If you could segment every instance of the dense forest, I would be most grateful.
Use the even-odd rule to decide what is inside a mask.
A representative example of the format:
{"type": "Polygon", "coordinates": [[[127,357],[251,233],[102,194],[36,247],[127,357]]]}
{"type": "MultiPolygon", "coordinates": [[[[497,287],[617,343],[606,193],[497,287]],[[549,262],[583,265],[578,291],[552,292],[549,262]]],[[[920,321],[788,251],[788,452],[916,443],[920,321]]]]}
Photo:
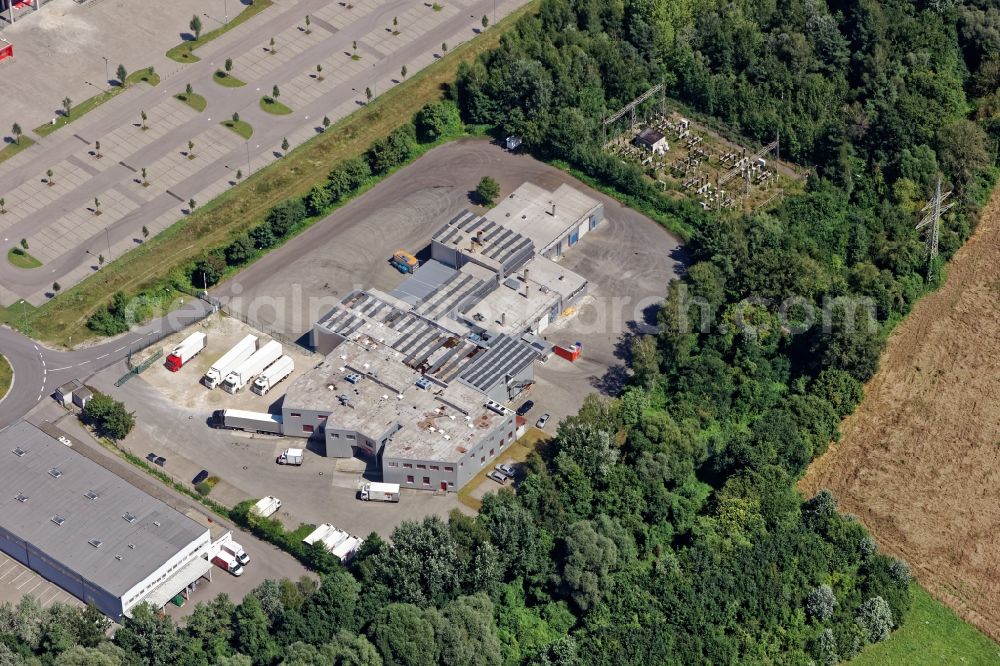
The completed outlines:
{"type": "Polygon", "coordinates": [[[142,609],[108,641],[94,612],[39,608],[29,601],[0,609],[0,663],[337,665],[834,664],[885,638],[907,618],[910,573],[905,563],[885,557],[856,519],[838,513],[833,496],[799,497],[793,483],[837,435],[838,424],[860,401],[863,383],[875,373],[887,333],[926,289],[927,253],[914,222],[940,172],[960,203],[946,218],[940,243],[945,259],[967,238],[994,179],[1000,124],[1000,10],[989,0],[544,0],[539,15],[524,18],[493,53],[463,68],[452,92],[465,121],[520,135],[541,158],[558,158],[659,213],[680,217],[693,229],[685,278],[667,286],[657,334],[630,339],[632,382],[620,397],[589,399],[579,414],[560,424],[557,438],[531,457],[520,487],[486,497],[479,515],[402,524],[387,543],[373,535],[349,568],[328,570],[319,582],[267,582],[236,605],[223,596],[198,607],[182,627],[142,609]],[[662,199],[642,173],[600,152],[599,118],[659,81],[666,83],[672,97],[761,143],[780,130],[786,155],[815,170],[806,191],[755,215],[717,217],[662,199]],[[825,317],[809,316],[815,306],[825,306],[825,317]]]}

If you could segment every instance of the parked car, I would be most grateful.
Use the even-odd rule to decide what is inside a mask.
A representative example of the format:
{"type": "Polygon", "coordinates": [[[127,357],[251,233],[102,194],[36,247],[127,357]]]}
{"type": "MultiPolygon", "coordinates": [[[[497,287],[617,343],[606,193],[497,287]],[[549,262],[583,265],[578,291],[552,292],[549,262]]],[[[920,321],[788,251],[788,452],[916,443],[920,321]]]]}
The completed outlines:
{"type": "Polygon", "coordinates": [[[207,470],[202,469],[193,479],[191,484],[196,485],[206,480],[209,475],[207,470]]]}
{"type": "Polygon", "coordinates": [[[495,470],[491,470],[487,476],[501,485],[505,485],[508,480],[507,476],[495,470]]]}
{"type": "Polygon", "coordinates": [[[146,457],[146,461],[147,460],[150,462],[155,462],[156,458],[158,457],[156,453],[154,453],[150,452],[146,457]]]}
{"type": "Polygon", "coordinates": [[[513,467],[509,464],[498,464],[495,468],[496,471],[500,473],[509,478],[513,479],[515,475],[513,467]]]}
{"type": "Polygon", "coordinates": [[[545,412],[536,422],[535,427],[541,429],[545,426],[547,422],[550,418],[550,414],[545,412]]]}
{"type": "Polygon", "coordinates": [[[527,400],[517,409],[516,414],[519,416],[524,416],[531,411],[534,406],[533,400],[527,400]]]}
{"type": "Polygon", "coordinates": [[[165,457],[160,456],[156,458],[155,457],[154,464],[155,464],[162,467],[165,465],[166,459],[165,457]]]}

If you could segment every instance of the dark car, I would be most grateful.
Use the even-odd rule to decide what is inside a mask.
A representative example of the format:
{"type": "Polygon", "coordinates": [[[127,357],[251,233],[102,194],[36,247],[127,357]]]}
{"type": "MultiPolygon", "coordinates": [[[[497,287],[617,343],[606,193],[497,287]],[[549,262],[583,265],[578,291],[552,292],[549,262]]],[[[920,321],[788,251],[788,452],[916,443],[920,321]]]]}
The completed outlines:
{"type": "Polygon", "coordinates": [[[165,463],[167,458],[160,456],[156,458],[155,457],[154,464],[155,464],[162,467],[165,463]]]}
{"type": "Polygon", "coordinates": [[[193,479],[191,484],[196,485],[204,481],[208,478],[209,474],[206,470],[201,470],[193,479]]]}
{"type": "Polygon", "coordinates": [[[157,458],[157,454],[153,453],[150,453],[146,456],[146,460],[150,462],[154,462],[157,458]]]}
{"type": "Polygon", "coordinates": [[[531,400],[527,400],[517,409],[516,414],[519,416],[525,416],[534,406],[534,402],[531,400]]]}

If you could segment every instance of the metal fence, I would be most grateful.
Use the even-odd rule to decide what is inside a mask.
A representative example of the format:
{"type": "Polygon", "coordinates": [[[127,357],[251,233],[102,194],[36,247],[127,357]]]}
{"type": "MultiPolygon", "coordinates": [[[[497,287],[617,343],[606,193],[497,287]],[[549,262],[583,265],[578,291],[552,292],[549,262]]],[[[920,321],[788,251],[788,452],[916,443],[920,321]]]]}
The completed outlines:
{"type": "Polygon", "coordinates": [[[244,315],[243,313],[229,309],[222,301],[213,297],[205,295],[198,295],[203,300],[213,306],[213,310],[220,310],[228,316],[232,317],[278,341],[285,345],[293,345],[298,347],[303,351],[311,356],[318,356],[319,354],[309,347],[298,340],[295,340],[280,332],[274,330],[244,315]]]}

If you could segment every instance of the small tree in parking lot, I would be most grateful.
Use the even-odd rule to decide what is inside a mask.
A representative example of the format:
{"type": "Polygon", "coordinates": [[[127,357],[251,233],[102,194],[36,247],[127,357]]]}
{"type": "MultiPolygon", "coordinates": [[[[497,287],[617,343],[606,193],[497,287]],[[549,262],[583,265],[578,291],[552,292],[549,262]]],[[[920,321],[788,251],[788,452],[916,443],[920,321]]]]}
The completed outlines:
{"type": "Polygon", "coordinates": [[[200,18],[196,15],[194,15],[189,23],[189,27],[194,34],[195,40],[196,42],[200,37],[201,31],[203,26],[200,18]]]}
{"type": "Polygon", "coordinates": [[[233,67],[233,62],[231,58],[226,58],[224,65],[225,72],[229,73],[232,71],[233,67]]]}
{"type": "Polygon", "coordinates": [[[115,440],[124,439],[135,426],[135,420],[134,413],[128,411],[122,403],[102,393],[94,391],[94,395],[84,408],[80,419],[95,430],[97,434],[115,440]]]}
{"type": "Polygon", "coordinates": [[[127,77],[127,70],[123,64],[119,64],[116,71],[116,75],[118,79],[119,86],[125,86],[127,77]]]}
{"type": "Polygon", "coordinates": [[[476,194],[479,199],[481,204],[485,206],[492,206],[495,202],[500,193],[500,188],[498,183],[490,176],[484,176],[480,181],[475,190],[476,194]]]}

